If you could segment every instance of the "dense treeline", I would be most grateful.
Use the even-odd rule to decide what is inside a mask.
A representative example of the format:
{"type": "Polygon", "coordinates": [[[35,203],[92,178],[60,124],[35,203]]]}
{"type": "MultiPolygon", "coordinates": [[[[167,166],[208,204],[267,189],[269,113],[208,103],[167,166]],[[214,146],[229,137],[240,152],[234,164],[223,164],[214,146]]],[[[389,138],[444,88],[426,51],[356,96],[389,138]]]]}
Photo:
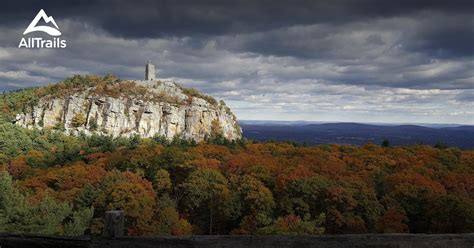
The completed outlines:
{"type": "Polygon", "coordinates": [[[385,147],[369,144],[361,147],[336,145],[304,146],[288,143],[254,143],[247,141],[230,142],[220,139],[200,144],[176,139],[170,143],[159,136],[153,139],[69,136],[50,130],[26,130],[9,123],[2,123],[0,129],[0,232],[18,232],[67,235],[99,234],[103,227],[103,217],[106,210],[123,209],[127,217],[126,227],[129,235],[176,234],[294,234],[415,232],[437,233],[474,232],[474,151],[452,148],[424,146],[385,147]]]}

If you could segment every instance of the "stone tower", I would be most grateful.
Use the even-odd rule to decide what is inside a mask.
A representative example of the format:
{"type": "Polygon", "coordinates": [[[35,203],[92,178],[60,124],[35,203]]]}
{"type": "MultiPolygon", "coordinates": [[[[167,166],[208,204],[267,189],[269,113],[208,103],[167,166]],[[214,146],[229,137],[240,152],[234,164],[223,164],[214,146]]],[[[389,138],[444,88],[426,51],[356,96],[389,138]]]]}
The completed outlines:
{"type": "Polygon", "coordinates": [[[155,80],[155,67],[149,60],[147,64],[146,63],[145,76],[145,80],[155,80]]]}

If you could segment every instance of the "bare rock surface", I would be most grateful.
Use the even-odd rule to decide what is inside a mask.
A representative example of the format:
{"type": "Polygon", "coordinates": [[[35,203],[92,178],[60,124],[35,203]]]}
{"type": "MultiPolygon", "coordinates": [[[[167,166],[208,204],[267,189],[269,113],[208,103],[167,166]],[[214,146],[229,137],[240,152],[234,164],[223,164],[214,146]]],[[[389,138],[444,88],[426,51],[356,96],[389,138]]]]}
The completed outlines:
{"type": "Polygon", "coordinates": [[[88,135],[95,133],[104,135],[125,136],[139,135],[146,138],[158,135],[171,139],[175,137],[200,141],[218,134],[230,140],[241,139],[241,129],[238,124],[235,116],[223,102],[218,102],[211,98],[200,94],[191,94],[174,82],[164,82],[153,80],[145,80],[143,81],[127,81],[127,85],[114,85],[118,88],[133,85],[134,89],[141,89],[142,94],[97,94],[97,89],[93,86],[86,89],[59,97],[43,97],[35,105],[16,116],[16,124],[26,128],[55,128],[60,129],[67,133],[77,134],[82,132],[88,135]]]}

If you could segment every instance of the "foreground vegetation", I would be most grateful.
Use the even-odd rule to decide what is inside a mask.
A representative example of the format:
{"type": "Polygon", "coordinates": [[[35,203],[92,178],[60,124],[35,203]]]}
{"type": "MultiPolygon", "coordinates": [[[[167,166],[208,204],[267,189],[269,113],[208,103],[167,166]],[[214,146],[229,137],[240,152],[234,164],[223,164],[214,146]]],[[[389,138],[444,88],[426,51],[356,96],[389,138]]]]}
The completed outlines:
{"type": "Polygon", "coordinates": [[[170,143],[159,137],[145,140],[135,137],[129,139],[98,136],[87,136],[74,137],[50,130],[26,130],[9,123],[1,123],[0,128],[0,232],[14,232],[67,235],[100,234],[105,210],[123,209],[127,217],[126,227],[129,235],[184,234],[292,234],[412,232],[443,233],[474,232],[474,150],[426,146],[384,147],[376,145],[354,146],[328,145],[307,147],[288,143],[254,143],[247,141],[230,142],[220,139],[198,144],[177,139],[170,143]]]}

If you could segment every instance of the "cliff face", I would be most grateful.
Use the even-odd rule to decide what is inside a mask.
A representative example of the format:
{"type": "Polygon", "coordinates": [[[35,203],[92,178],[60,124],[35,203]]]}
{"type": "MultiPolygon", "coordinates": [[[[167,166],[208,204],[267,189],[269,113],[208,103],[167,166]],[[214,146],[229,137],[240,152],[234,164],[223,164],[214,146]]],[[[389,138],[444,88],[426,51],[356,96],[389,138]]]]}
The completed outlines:
{"type": "Polygon", "coordinates": [[[235,117],[224,102],[217,102],[212,98],[200,94],[196,91],[183,88],[173,82],[147,81],[125,81],[107,85],[99,85],[90,87],[58,96],[41,97],[31,108],[16,116],[16,124],[28,128],[54,128],[63,130],[68,133],[77,134],[81,132],[88,134],[96,133],[105,135],[124,136],[139,135],[143,137],[151,137],[158,135],[171,139],[176,136],[186,139],[192,139],[199,141],[219,134],[228,139],[233,140],[241,138],[241,129],[238,124],[235,117]]]}

